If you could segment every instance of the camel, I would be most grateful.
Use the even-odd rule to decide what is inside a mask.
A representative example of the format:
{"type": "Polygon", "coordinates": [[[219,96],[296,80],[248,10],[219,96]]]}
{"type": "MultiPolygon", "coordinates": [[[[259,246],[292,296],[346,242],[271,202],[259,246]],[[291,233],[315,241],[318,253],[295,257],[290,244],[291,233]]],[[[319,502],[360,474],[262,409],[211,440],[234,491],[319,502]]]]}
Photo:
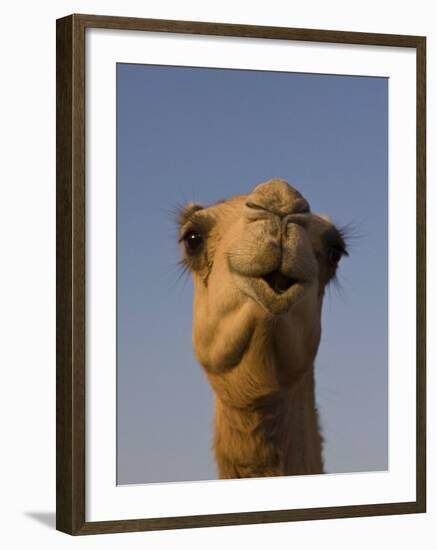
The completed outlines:
{"type": "Polygon", "coordinates": [[[250,194],[235,196],[207,207],[194,203],[187,204],[178,213],[179,239],[183,256],[181,261],[192,274],[194,292],[192,338],[194,352],[213,390],[215,403],[213,445],[219,479],[315,474],[324,472],[322,449],[323,444],[315,398],[314,362],[320,341],[322,304],[326,286],[335,276],[339,261],[347,252],[344,236],[327,217],[311,213],[309,204],[299,191],[282,179],[272,179],[256,186],[250,194]]]}

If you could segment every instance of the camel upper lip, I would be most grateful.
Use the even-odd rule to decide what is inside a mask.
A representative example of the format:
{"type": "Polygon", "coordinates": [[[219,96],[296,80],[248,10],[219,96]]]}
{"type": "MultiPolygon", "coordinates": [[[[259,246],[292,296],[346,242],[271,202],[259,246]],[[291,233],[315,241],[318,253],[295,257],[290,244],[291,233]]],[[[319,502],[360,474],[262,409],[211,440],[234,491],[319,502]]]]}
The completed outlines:
{"type": "Polygon", "coordinates": [[[282,273],[279,269],[277,269],[261,277],[269,286],[276,294],[282,294],[288,290],[293,285],[298,282],[297,279],[291,277],[282,273]]]}

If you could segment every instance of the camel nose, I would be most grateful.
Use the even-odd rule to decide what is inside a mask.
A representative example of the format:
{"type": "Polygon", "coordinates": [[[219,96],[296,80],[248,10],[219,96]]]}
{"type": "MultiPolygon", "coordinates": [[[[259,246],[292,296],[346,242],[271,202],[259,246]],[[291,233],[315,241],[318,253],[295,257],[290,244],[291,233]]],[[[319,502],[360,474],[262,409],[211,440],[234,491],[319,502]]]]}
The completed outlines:
{"type": "Polygon", "coordinates": [[[252,192],[248,196],[245,204],[246,210],[246,215],[250,218],[263,217],[269,214],[274,214],[282,218],[286,215],[309,212],[309,204],[301,194],[284,180],[280,179],[273,179],[256,186],[252,192]]]}

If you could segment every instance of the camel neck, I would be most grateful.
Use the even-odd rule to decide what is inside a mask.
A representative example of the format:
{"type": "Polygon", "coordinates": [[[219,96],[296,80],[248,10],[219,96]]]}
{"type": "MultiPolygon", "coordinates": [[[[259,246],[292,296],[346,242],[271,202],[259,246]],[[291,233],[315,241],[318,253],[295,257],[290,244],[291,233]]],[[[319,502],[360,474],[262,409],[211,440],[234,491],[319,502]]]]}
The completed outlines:
{"type": "Polygon", "coordinates": [[[233,406],[216,396],[215,409],[215,424],[214,445],[220,478],[268,477],[281,475],[322,473],[323,469],[321,449],[322,445],[318,422],[318,415],[315,402],[314,374],[311,368],[296,385],[289,389],[273,393],[254,403],[241,407],[233,406]]]}

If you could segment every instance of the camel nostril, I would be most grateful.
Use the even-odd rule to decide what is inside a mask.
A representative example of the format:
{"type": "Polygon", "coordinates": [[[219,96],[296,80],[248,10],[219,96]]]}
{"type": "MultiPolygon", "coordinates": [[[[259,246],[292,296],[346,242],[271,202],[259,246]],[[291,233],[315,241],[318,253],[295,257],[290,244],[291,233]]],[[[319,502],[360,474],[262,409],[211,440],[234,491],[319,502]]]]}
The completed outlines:
{"type": "Polygon", "coordinates": [[[264,207],[252,202],[249,201],[245,203],[245,206],[250,209],[255,210],[266,210],[264,207]]]}
{"type": "Polygon", "coordinates": [[[298,281],[281,273],[279,270],[275,270],[270,273],[262,277],[273,291],[278,294],[282,294],[286,291],[298,281]]]}

